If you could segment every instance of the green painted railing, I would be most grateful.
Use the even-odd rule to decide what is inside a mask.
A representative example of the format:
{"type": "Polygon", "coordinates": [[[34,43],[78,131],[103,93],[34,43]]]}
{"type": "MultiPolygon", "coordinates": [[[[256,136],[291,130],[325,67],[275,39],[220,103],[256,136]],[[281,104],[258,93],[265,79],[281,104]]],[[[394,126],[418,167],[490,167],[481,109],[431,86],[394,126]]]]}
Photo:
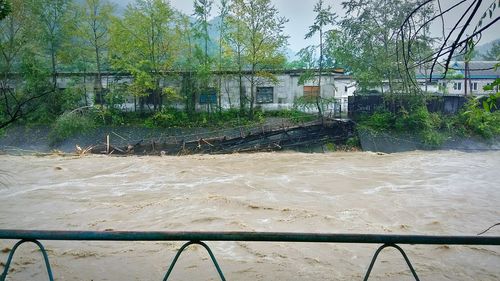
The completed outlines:
{"type": "Polygon", "coordinates": [[[500,237],[494,236],[443,236],[409,235],[365,234],[337,234],[315,233],[267,232],[146,232],[124,231],[107,231],[103,232],[93,231],[50,231],[28,230],[0,230],[0,239],[19,240],[10,252],[3,272],[0,277],[0,281],[4,281],[7,276],[11,262],[16,250],[21,244],[29,242],[35,243],[40,249],[47,269],[49,280],[54,280],[47,253],[39,241],[46,240],[85,241],[189,241],[180,248],[169,267],[164,279],[168,279],[180,255],[189,245],[196,244],[203,246],[208,252],[221,280],[226,280],[222,271],[211,249],[203,241],[285,242],[322,243],[347,243],[370,244],[382,244],[375,253],[368,268],[364,280],[368,279],[379,254],[384,248],[391,247],[397,249],[405,260],[415,280],[419,280],[417,274],[404,250],[398,245],[407,244],[436,245],[500,245],[500,237]]]}

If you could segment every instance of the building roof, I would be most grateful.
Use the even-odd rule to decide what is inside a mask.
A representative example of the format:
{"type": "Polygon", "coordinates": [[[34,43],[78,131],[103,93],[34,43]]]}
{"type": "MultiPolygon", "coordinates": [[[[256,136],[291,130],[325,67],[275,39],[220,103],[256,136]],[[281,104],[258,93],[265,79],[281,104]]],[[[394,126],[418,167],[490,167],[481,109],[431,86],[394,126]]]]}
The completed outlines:
{"type": "MultiPolygon", "coordinates": [[[[500,77],[500,67],[497,68],[496,65],[500,64],[500,61],[470,61],[468,68],[468,77],[471,79],[494,79],[500,77]]],[[[449,70],[446,79],[463,78],[465,75],[465,61],[456,61],[450,63],[449,70]]],[[[432,79],[444,79],[444,70],[441,66],[433,71],[432,79]]],[[[425,73],[425,69],[417,69],[417,78],[427,78],[431,70],[427,69],[427,74],[425,73]]]]}

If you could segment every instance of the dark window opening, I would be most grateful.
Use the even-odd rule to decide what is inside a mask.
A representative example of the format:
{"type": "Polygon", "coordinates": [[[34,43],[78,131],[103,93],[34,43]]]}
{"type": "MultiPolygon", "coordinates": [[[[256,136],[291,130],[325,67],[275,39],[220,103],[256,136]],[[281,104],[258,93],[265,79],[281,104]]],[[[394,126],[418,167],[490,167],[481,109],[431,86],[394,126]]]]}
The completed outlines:
{"type": "Polygon", "coordinates": [[[105,100],[105,93],[104,89],[100,89],[96,88],[94,90],[94,102],[95,104],[104,105],[106,103],[105,100]]]}
{"type": "Polygon", "coordinates": [[[274,101],[274,91],[273,87],[257,87],[256,101],[258,104],[273,103],[274,101]]]}
{"type": "Polygon", "coordinates": [[[216,104],[217,102],[217,96],[215,88],[209,88],[201,93],[199,97],[199,103],[202,104],[216,104]]]}

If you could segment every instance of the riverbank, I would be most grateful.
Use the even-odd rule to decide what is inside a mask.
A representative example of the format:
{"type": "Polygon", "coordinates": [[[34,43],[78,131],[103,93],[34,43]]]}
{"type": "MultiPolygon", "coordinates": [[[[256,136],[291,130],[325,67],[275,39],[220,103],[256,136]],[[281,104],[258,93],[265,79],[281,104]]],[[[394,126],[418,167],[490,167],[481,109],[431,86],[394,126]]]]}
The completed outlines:
{"type": "Polygon", "coordinates": [[[48,127],[13,127],[8,129],[0,139],[0,149],[6,152],[19,154],[32,152],[45,153],[55,152],[68,153],[120,154],[161,155],[216,154],[247,152],[290,150],[309,152],[316,152],[333,151],[346,145],[350,139],[354,137],[354,124],[348,120],[336,119],[325,119],[314,121],[298,123],[286,118],[267,118],[265,122],[246,126],[218,128],[172,128],[168,129],[124,126],[112,127],[100,127],[77,133],[57,143],[51,141],[52,130],[48,127]]]}
{"type": "Polygon", "coordinates": [[[471,136],[467,137],[463,136],[449,136],[439,144],[427,144],[421,137],[408,133],[385,131],[378,131],[358,128],[357,133],[363,151],[368,151],[388,153],[395,153],[421,150],[425,150],[429,151],[434,150],[453,150],[470,152],[473,151],[500,151],[500,136],[492,137],[491,139],[487,139],[477,136],[471,136]]]}

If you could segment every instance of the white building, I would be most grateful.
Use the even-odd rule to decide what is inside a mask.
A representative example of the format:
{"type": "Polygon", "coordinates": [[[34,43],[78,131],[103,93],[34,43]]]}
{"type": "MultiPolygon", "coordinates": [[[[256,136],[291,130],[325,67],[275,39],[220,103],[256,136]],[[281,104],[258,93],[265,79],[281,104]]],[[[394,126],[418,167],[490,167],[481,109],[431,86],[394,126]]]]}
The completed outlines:
{"type": "MultiPolygon", "coordinates": [[[[354,84],[350,76],[344,75],[342,69],[328,69],[323,72],[320,87],[316,78],[299,86],[299,80],[304,71],[300,70],[293,70],[273,71],[277,81],[272,82],[262,78],[257,80],[254,90],[255,98],[255,107],[264,110],[292,109],[299,99],[310,98],[312,104],[304,110],[316,113],[316,108],[313,104],[316,96],[320,95],[323,100],[327,100],[329,104],[325,105],[325,112],[334,111],[334,105],[343,112],[347,111],[348,96],[352,95],[355,89],[354,84]]],[[[224,109],[239,108],[240,98],[240,87],[237,73],[227,73],[219,74],[215,73],[213,79],[213,85],[216,85],[220,74],[221,80],[221,88],[220,97],[221,105],[224,109]]],[[[79,85],[84,87],[89,100],[98,104],[103,103],[103,97],[96,96],[95,73],[84,74],[80,73],[60,73],[58,81],[58,87],[63,89],[79,85]]],[[[133,77],[127,74],[111,73],[103,73],[102,78],[102,86],[106,91],[118,87],[123,87],[132,82],[133,77]]],[[[211,91],[196,95],[196,110],[205,110],[210,105],[218,105],[219,97],[214,87],[211,91]]],[[[182,90],[182,76],[187,73],[173,73],[169,75],[165,75],[159,84],[164,88],[171,88],[179,94],[182,90]]],[[[130,94],[120,106],[124,110],[137,110],[139,101],[130,94]]],[[[245,96],[250,97],[250,85],[249,73],[244,73],[242,81],[242,88],[245,96]]],[[[184,104],[180,102],[175,104],[176,107],[182,108],[184,104]]],[[[147,96],[144,100],[149,103],[147,96]]]]}
{"type": "Polygon", "coordinates": [[[430,71],[425,72],[421,70],[417,72],[417,80],[421,83],[421,87],[425,87],[427,84],[427,92],[436,93],[444,95],[457,96],[482,96],[490,94],[490,92],[483,90],[483,87],[493,82],[495,79],[500,78],[500,68],[495,69],[495,65],[499,64],[499,61],[470,61],[466,70],[465,64],[462,60],[461,62],[451,62],[446,78],[442,71],[437,70],[437,72],[433,73],[431,81],[429,83],[429,77],[430,71]],[[467,79],[468,88],[464,87],[467,79]]]}

